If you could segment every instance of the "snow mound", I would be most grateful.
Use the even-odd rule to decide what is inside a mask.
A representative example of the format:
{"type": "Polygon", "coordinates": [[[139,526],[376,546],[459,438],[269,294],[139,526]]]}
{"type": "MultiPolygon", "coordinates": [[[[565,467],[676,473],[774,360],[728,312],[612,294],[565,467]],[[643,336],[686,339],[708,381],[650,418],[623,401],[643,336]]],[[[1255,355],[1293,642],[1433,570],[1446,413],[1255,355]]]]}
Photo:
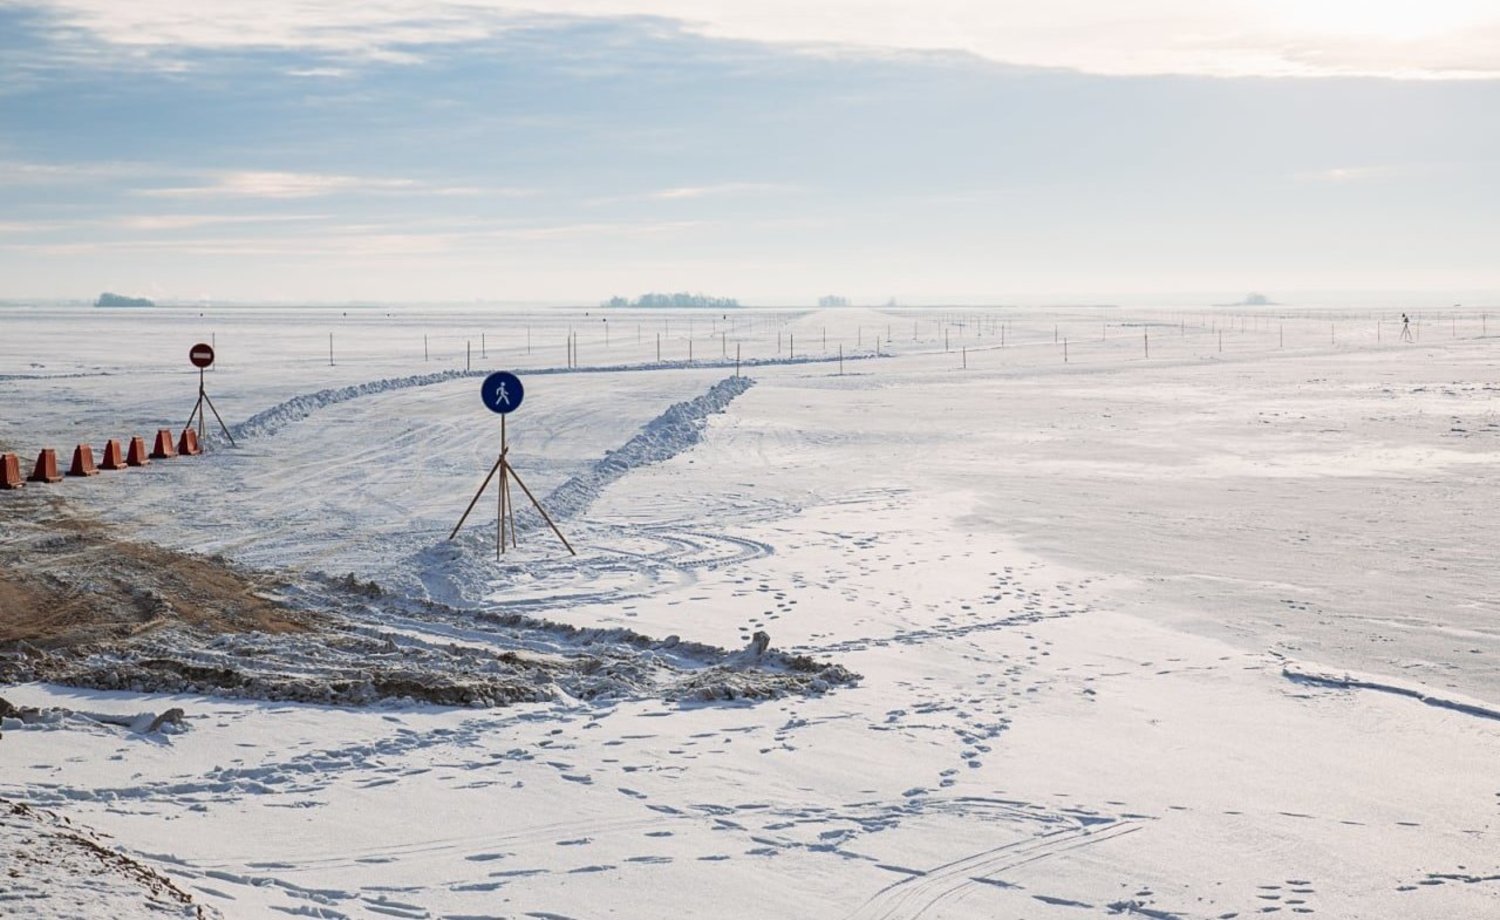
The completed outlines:
{"type": "Polygon", "coordinates": [[[732,401],[754,385],[754,379],[742,376],[727,377],[698,397],[672,405],[621,447],[608,452],[587,471],[569,479],[550,493],[542,504],[560,518],[570,518],[582,513],[606,487],[637,468],[666,461],[688,449],[700,441],[709,416],[724,412],[732,401]]]}
{"type": "Polygon", "coordinates": [[[400,389],[437,384],[467,377],[483,376],[488,372],[449,370],[435,373],[396,378],[389,378],[338,388],[332,388],[297,396],[269,408],[232,427],[231,432],[237,441],[272,434],[291,424],[306,418],[322,408],[364,396],[400,389]]]}
{"type": "Polygon", "coordinates": [[[1408,697],[1429,705],[1483,718],[1500,720],[1500,707],[1470,697],[1382,677],[1329,669],[1314,665],[1289,661],[1283,664],[1282,672],[1285,677],[1298,683],[1342,689],[1366,689],[1408,697]]]}

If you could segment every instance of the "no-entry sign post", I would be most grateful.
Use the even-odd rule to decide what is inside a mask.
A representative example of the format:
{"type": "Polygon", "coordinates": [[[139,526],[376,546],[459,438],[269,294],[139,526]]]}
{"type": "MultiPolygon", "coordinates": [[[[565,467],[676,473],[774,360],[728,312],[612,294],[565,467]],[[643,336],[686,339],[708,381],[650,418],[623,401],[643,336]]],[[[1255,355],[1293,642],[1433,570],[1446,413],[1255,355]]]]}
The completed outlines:
{"type": "Polygon", "coordinates": [[[197,402],[184,427],[184,432],[191,427],[196,416],[198,428],[198,439],[200,444],[204,444],[204,406],[214,413],[221,429],[232,445],[235,444],[233,437],[206,393],[204,373],[206,369],[212,366],[215,360],[215,350],[210,344],[198,343],[190,348],[189,355],[191,364],[199,369],[200,381],[197,402]]]}
{"type": "Polygon", "coordinates": [[[497,559],[506,551],[507,523],[510,543],[513,548],[518,546],[514,514],[514,503],[510,493],[509,481],[513,479],[572,556],[577,553],[509,462],[506,423],[506,417],[521,406],[525,393],[524,385],[515,374],[505,371],[497,371],[487,376],[481,386],[481,399],[486,408],[501,416],[501,442],[499,456],[450,535],[449,540],[454,539],[490,482],[498,475],[496,551],[497,559]]]}

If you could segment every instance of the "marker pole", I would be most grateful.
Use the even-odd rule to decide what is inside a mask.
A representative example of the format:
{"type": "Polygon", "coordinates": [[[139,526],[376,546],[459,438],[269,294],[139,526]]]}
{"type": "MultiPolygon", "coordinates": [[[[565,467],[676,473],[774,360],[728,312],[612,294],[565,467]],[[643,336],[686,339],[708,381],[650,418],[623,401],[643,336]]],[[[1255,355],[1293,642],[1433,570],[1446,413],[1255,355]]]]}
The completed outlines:
{"type": "MultiPolygon", "coordinates": [[[[500,494],[498,500],[499,508],[495,516],[495,561],[499,561],[499,557],[505,552],[505,469],[509,464],[505,460],[505,416],[500,416],[499,421],[499,488],[494,490],[500,494]]],[[[510,539],[514,539],[513,533],[510,539]]]]}

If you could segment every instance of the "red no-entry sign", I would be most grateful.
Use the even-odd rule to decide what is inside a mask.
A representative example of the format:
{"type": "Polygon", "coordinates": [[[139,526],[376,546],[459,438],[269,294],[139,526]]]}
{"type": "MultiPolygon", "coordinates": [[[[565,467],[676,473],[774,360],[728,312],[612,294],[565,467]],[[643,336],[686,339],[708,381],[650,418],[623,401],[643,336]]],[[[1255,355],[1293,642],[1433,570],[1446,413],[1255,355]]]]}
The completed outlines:
{"type": "Polygon", "coordinates": [[[200,343],[193,346],[190,350],[190,360],[193,365],[199,368],[207,368],[213,364],[215,355],[213,348],[208,344],[200,343]]]}

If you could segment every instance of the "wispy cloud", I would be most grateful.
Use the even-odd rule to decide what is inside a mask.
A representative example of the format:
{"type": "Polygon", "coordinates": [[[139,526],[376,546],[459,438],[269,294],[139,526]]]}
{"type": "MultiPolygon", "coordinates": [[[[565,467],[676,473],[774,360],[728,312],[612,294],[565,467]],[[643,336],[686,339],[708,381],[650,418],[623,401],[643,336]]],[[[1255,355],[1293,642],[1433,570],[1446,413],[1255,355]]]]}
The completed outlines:
{"type": "MultiPolygon", "coordinates": [[[[1352,74],[1426,78],[1500,75],[1500,11],[1491,0],[1434,0],[1374,3],[1361,0],[1133,0],[1127,5],[1115,0],[940,0],[895,4],[885,0],[754,0],[548,0],[546,17],[658,17],[699,35],[822,50],[839,47],[872,51],[960,52],[996,62],[1108,74],[1307,75],[1352,74]]],[[[542,19],[535,0],[383,0],[353,4],[310,0],[262,0],[253,4],[192,0],[36,0],[66,31],[169,62],[174,49],[297,49],[318,54],[397,63],[421,62],[437,46],[483,41],[542,19]]]]}
{"type": "Polygon", "coordinates": [[[1338,167],[1304,173],[1298,177],[1306,181],[1329,183],[1346,184],[1385,179],[1400,175],[1404,170],[1400,167],[1385,165],[1369,165],[1363,166],[1338,167]]]}
{"type": "Polygon", "coordinates": [[[342,194],[364,193],[368,194],[417,193],[442,196],[470,196],[487,195],[517,197],[535,194],[533,189],[434,184],[410,178],[375,177],[335,174],[270,171],[233,171],[205,176],[204,181],[193,185],[136,189],[136,194],[151,197],[186,199],[234,198],[283,200],[312,198],[342,194]]]}
{"type": "Polygon", "coordinates": [[[736,181],[711,184],[674,186],[627,194],[606,196],[588,199],[585,204],[595,206],[629,202],[672,201],[684,201],[717,198],[752,197],[785,193],[798,190],[798,186],[783,183],[736,181]]]}
{"type": "Polygon", "coordinates": [[[46,163],[0,160],[0,186],[78,185],[105,182],[125,185],[137,196],[177,199],[248,199],[293,200],[344,194],[397,194],[464,197],[525,198],[541,194],[541,189],[530,187],[435,182],[417,178],[271,170],[189,169],[162,164],[119,162],[46,163]]]}
{"type": "Polygon", "coordinates": [[[410,189],[416,184],[413,180],[366,178],[345,175],[260,171],[227,172],[206,183],[188,186],[137,189],[137,194],[154,197],[177,198],[238,198],[301,199],[352,191],[386,191],[410,189]]]}
{"type": "Polygon", "coordinates": [[[301,214],[239,215],[211,214],[147,214],[80,219],[55,219],[20,221],[0,221],[0,234],[18,234],[39,235],[64,231],[94,230],[137,231],[151,232],[196,229],[215,226],[298,223],[326,219],[327,215],[301,214]]]}
{"type": "Polygon", "coordinates": [[[327,215],[302,214],[248,215],[173,214],[169,215],[137,215],[99,221],[99,224],[129,230],[150,231],[195,229],[203,227],[231,225],[298,223],[326,219],[327,215]]]}
{"type": "Polygon", "coordinates": [[[318,66],[320,67],[310,67],[288,68],[283,72],[290,76],[308,78],[340,79],[352,76],[353,72],[350,68],[342,67],[318,66]]]}
{"type": "Polygon", "coordinates": [[[66,164],[0,160],[0,186],[30,186],[88,182],[148,176],[158,171],[154,168],[138,164],[111,162],[99,162],[66,164]]]}
{"type": "Polygon", "coordinates": [[[570,223],[499,229],[488,234],[491,238],[526,240],[571,239],[591,237],[645,237],[696,230],[708,226],[709,222],[692,220],[673,221],[661,220],[570,223]]]}
{"type": "Polygon", "coordinates": [[[792,186],[770,183],[742,182],[731,182],[712,185],[671,187],[648,193],[646,197],[659,200],[671,200],[694,199],[709,197],[747,195],[788,191],[792,186]]]}

